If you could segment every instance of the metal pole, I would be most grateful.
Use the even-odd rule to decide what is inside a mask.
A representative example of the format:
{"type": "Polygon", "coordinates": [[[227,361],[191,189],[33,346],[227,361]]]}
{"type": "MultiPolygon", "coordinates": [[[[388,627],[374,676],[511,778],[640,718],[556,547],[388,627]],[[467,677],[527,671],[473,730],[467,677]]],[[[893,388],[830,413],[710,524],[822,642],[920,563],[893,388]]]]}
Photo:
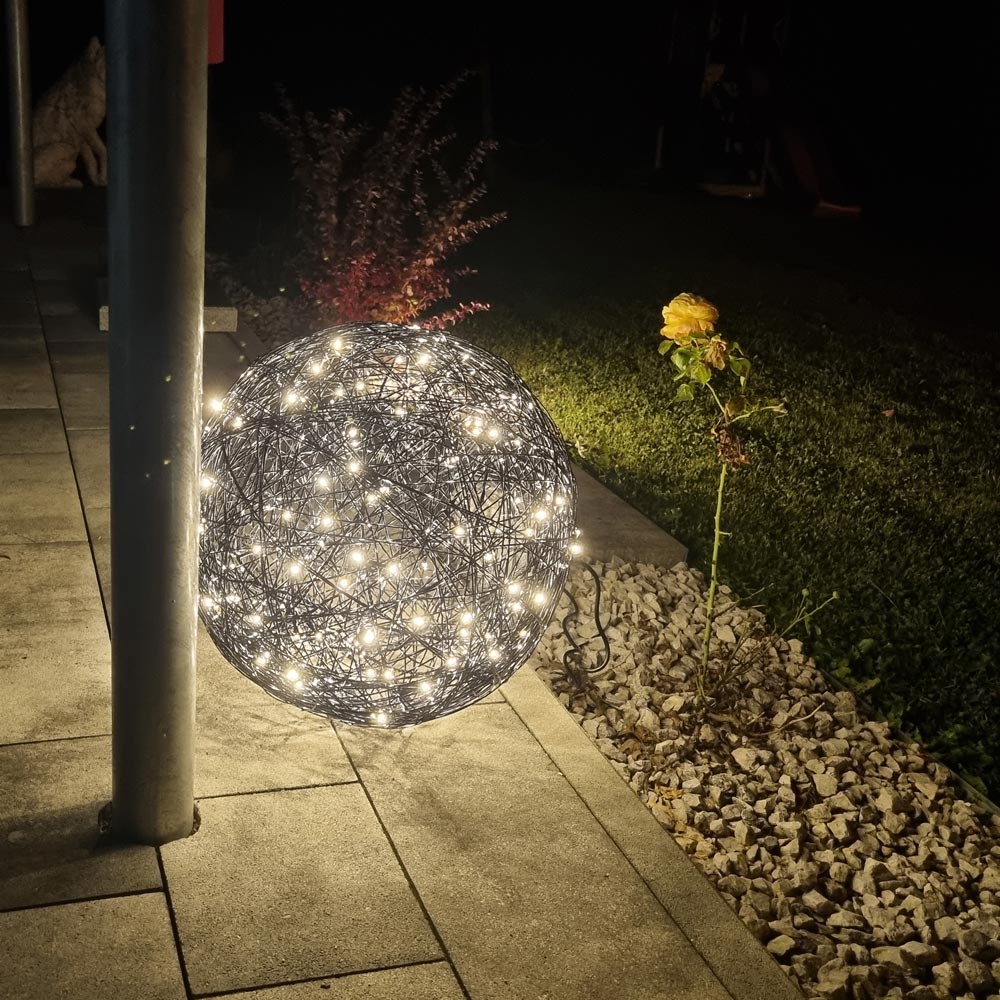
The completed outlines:
{"type": "Polygon", "coordinates": [[[20,227],[32,226],[34,222],[34,190],[30,67],[27,10],[26,0],[6,0],[6,24],[8,60],[9,122],[10,131],[12,215],[14,224],[20,227]]]}
{"type": "Polygon", "coordinates": [[[194,819],[193,776],[203,317],[207,85],[207,0],[107,0],[109,147],[109,274],[112,594],[113,756],[112,833],[122,840],[156,845],[191,834],[194,819]]]}

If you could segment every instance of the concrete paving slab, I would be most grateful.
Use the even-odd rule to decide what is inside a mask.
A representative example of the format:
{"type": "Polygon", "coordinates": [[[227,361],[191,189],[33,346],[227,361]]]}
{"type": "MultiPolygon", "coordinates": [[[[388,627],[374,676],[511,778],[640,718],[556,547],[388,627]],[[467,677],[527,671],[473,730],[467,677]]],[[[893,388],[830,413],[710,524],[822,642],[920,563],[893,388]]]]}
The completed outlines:
{"type": "Polygon", "coordinates": [[[28,266],[27,244],[22,242],[16,233],[11,232],[0,237],[0,270],[26,270],[28,266]]]}
{"type": "Polygon", "coordinates": [[[4,308],[5,304],[12,301],[35,303],[35,293],[30,273],[26,271],[16,271],[0,271],[0,311],[4,308]]]}
{"type": "Polygon", "coordinates": [[[545,996],[550,1000],[678,1000],[728,1000],[727,993],[509,706],[481,707],[404,732],[341,728],[339,733],[461,979],[474,1000],[495,1000],[545,996]]]}
{"type": "Polygon", "coordinates": [[[31,268],[32,274],[40,280],[49,281],[65,281],[70,279],[73,275],[73,268],[66,264],[38,262],[40,263],[32,263],[31,268]]]}
{"type": "Polygon", "coordinates": [[[54,406],[50,408],[0,409],[0,454],[23,454],[34,453],[67,454],[67,445],[60,412],[54,406]]]}
{"type": "MultiPolygon", "coordinates": [[[[57,249],[43,246],[38,241],[31,249],[30,269],[36,281],[55,282],[72,281],[87,273],[97,269],[106,269],[99,258],[103,255],[99,248],[89,241],[78,241],[80,245],[74,247],[62,246],[57,249]]],[[[72,236],[67,232],[66,237],[72,236]]]]}
{"type": "Polygon", "coordinates": [[[74,470],[79,489],[80,497],[86,509],[110,506],[110,457],[108,432],[104,429],[97,430],[70,430],[67,435],[74,470]]]}
{"type": "Polygon", "coordinates": [[[107,374],[89,373],[56,373],[55,378],[65,423],[68,429],[82,429],[105,428],[109,427],[109,397],[108,378],[107,374]]]}
{"type": "Polygon", "coordinates": [[[110,645],[106,622],[96,604],[90,620],[70,623],[51,622],[42,627],[36,623],[0,624],[0,688],[4,693],[4,706],[0,718],[0,744],[89,736],[110,733],[110,645]]]}
{"type": "Polygon", "coordinates": [[[40,454],[0,455],[0,543],[28,543],[86,541],[87,537],[72,467],[67,454],[40,454]]]}
{"type": "Polygon", "coordinates": [[[35,297],[38,302],[38,309],[43,316],[47,315],[56,316],[72,312],[88,313],[93,311],[95,300],[93,283],[84,275],[75,275],[71,278],[58,279],[47,279],[35,277],[35,297]],[[68,307],[60,309],[60,305],[68,307]],[[52,310],[46,314],[46,309],[52,310]]]}
{"type": "Polygon", "coordinates": [[[0,605],[5,625],[32,624],[44,627],[56,622],[70,623],[92,621],[95,610],[101,606],[93,560],[89,546],[86,542],[62,542],[24,545],[0,544],[0,605]]]}
{"type": "Polygon", "coordinates": [[[106,342],[89,340],[81,341],[53,341],[50,345],[51,364],[54,371],[73,373],[107,373],[109,369],[108,364],[108,346],[106,342]]]}
{"type": "Polygon", "coordinates": [[[15,1000],[95,1000],[99,998],[134,1000],[185,1000],[186,995],[172,936],[168,910],[162,893],[149,894],[0,914],[0,995],[15,1000]],[[37,947],[25,947],[24,942],[33,942],[37,947]]]}
{"type": "Polygon", "coordinates": [[[98,812],[111,797],[110,737],[97,737],[0,747],[0,786],[6,790],[0,798],[0,910],[158,888],[162,887],[154,848],[117,845],[98,833],[98,812]]]}
{"type": "Polygon", "coordinates": [[[203,797],[356,781],[356,776],[338,739],[327,721],[275,700],[225,661],[202,626],[198,626],[198,683],[196,765],[196,796],[203,797]]]}
{"type": "Polygon", "coordinates": [[[801,994],[727,904],[606,761],[587,736],[531,669],[526,665],[502,688],[508,701],[625,856],[631,862],[735,1000],[801,1000],[801,994]]]}
{"type": "Polygon", "coordinates": [[[0,327],[25,326],[40,326],[39,314],[33,298],[26,300],[11,299],[3,302],[3,306],[0,310],[0,327]]]}
{"type": "Polygon", "coordinates": [[[45,341],[42,329],[39,324],[14,324],[16,325],[0,326],[0,345],[7,344],[29,346],[36,345],[44,349],[45,341]]]}
{"type": "Polygon", "coordinates": [[[44,317],[49,316],[71,315],[76,313],[87,314],[93,311],[95,299],[93,289],[88,282],[65,280],[36,280],[34,286],[40,314],[44,317]]]}
{"type": "Polygon", "coordinates": [[[90,341],[107,342],[108,337],[107,333],[100,331],[95,321],[81,313],[75,312],[70,314],[43,316],[42,322],[46,338],[50,343],[69,341],[90,341]]]}
{"type": "MultiPolygon", "coordinates": [[[[74,298],[59,298],[54,296],[43,301],[39,295],[39,312],[43,319],[47,317],[73,315],[81,311],[80,306],[74,298]]],[[[51,285],[61,285],[67,283],[59,282],[50,282],[51,285]]]]}
{"type": "Polygon", "coordinates": [[[465,996],[449,965],[443,961],[425,964],[358,974],[351,974],[332,979],[318,980],[237,994],[245,1000],[464,1000],[465,996]]]}
{"type": "Polygon", "coordinates": [[[111,593],[110,516],[110,507],[91,507],[87,506],[84,511],[101,593],[106,608],[110,611],[111,593]]]}
{"type": "Polygon", "coordinates": [[[639,512],[580,467],[574,464],[573,470],[577,480],[578,494],[577,524],[581,531],[581,540],[588,558],[606,560],[616,555],[630,561],[650,563],[668,568],[687,559],[687,548],[639,512]]]}
{"type": "Polygon", "coordinates": [[[226,991],[441,958],[440,950],[360,785],[350,785],[213,799],[201,802],[202,826],[195,836],[162,846],[161,852],[192,992],[226,991]]]}
{"type": "Polygon", "coordinates": [[[48,408],[56,406],[56,399],[44,341],[36,331],[23,327],[7,327],[7,335],[0,334],[0,408],[48,408]]]}

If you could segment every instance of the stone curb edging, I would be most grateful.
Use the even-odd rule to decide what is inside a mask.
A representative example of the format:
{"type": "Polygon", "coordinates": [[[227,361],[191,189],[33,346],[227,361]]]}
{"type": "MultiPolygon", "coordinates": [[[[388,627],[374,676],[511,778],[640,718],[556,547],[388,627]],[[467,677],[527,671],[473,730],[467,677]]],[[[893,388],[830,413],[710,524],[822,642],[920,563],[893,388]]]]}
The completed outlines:
{"type": "Polygon", "coordinates": [[[717,891],[625,783],[528,664],[500,689],[508,702],[664,908],[735,1000],[802,1000],[802,995],[717,891]]]}

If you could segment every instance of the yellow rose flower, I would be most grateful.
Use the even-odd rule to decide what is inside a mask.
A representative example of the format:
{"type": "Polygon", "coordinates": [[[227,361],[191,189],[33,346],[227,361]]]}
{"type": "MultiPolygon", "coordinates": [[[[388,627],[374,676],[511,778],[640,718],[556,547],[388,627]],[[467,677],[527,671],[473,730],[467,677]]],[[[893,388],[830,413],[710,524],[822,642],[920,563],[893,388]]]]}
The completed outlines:
{"type": "Polygon", "coordinates": [[[708,364],[718,370],[725,370],[728,346],[726,342],[717,336],[711,339],[704,349],[703,360],[708,364]]]}
{"type": "Polygon", "coordinates": [[[696,335],[714,332],[714,323],[719,319],[718,309],[707,300],[691,293],[681,293],[663,308],[664,326],[661,330],[661,336],[678,341],[686,340],[696,335]]]}

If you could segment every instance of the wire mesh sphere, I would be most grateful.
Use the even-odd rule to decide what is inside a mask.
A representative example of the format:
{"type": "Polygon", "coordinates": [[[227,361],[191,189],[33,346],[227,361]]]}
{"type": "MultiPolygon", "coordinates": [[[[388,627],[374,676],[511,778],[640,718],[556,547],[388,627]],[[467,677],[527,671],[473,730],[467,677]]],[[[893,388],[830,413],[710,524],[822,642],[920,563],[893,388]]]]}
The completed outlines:
{"type": "Polygon", "coordinates": [[[203,434],[202,522],[200,548],[201,615],[217,647],[234,666],[277,698],[311,712],[356,725],[402,727],[453,713],[484,697],[510,677],[532,652],[554,611],[574,544],[576,488],[567,451],[545,410],[510,367],[485,351],[451,335],[385,324],[341,326],[296,340],[257,360],[213,408],[203,434]]]}

